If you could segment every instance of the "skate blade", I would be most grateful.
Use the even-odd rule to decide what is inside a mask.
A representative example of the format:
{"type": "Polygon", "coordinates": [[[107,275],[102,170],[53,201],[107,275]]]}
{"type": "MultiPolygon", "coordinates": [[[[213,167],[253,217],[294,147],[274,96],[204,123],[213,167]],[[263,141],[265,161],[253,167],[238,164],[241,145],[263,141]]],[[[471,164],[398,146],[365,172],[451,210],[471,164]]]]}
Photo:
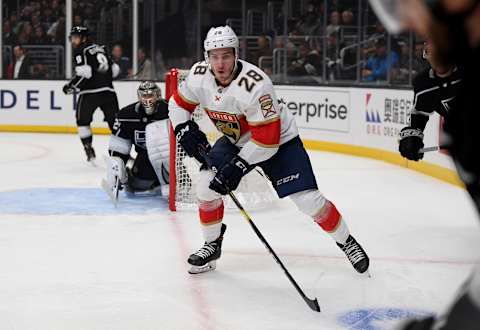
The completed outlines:
{"type": "Polygon", "coordinates": [[[370,273],[370,271],[368,268],[365,272],[361,273],[359,273],[360,276],[364,278],[370,278],[372,277],[370,273]]]}
{"type": "Polygon", "coordinates": [[[193,274],[198,274],[207,272],[212,271],[216,269],[216,261],[212,261],[202,266],[192,266],[188,271],[188,273],[193,274]]]}

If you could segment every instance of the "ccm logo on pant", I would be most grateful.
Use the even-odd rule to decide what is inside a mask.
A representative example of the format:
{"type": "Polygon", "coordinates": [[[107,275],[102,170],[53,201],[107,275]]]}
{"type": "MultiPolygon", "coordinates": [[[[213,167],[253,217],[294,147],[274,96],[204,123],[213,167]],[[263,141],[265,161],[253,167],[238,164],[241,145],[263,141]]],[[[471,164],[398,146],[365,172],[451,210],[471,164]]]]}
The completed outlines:
{"type": "Polygon", "coordinates": [[[299,179],[300,174],[298,173],[291,175],[280,179],[276,181],[277,186],[293,181],[299,179]]]}

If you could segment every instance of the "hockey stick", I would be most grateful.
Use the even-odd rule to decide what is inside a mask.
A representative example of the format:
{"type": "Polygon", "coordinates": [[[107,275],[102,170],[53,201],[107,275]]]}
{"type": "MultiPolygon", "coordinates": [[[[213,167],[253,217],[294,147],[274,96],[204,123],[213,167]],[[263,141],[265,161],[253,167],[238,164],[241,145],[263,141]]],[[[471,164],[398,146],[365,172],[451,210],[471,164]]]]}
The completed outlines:
{"type": "Polygon", "coordinates": [[[427,152],[436,151],[443,149],[445,149],[445,146],[434,146],[430,147],[426,147],[419,150],[419,153],[423,153],[427,152]]]}
{"type": "MultiPolygon", "coordinates": [[[[313,299],[308,298],[284,265],[273,249],[260,231],[242,205],[238,200],[234,194],[231,190],[228,194],[238,208],[240,212],[246,220],[250,225],[257,236],[264,245],[269,253],[270,253],[276,262],[281,268],[291,283],[303,299],[311,309],[317,312],[320,312],[320,307],[317,298],[313,299]]],[[[201,155],[205,160],[206,165],[211,169],[211,167],[208,163],[208,157],[204,150],[200,150],[201,155]]]]}

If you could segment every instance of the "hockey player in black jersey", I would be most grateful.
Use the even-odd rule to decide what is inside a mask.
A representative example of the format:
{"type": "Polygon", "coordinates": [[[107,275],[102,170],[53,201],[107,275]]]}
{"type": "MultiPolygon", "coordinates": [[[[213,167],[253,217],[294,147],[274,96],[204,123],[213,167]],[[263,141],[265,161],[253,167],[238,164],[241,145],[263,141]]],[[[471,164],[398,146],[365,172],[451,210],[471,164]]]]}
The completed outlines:
{"type": "Polygon", "coordinates": [[[429,61],[430,67],[419,73],[415,78],[413,82],[414,94],[414,104],[410,119],[410,126],[404,127],[400,133],[400,137],[399,150],[402,156],[410,160],[417,161],[423,158],[424,154],[419,152],[424,146],[423,141],[423,133],[430,116],[434,111],[443,117],[446,117],[452,105],[453,100],[458,93],[462,83],[462,70],[458,67],[450,64],[437,63],[431,55],[435,51],[431,42],[426,41],[424,55],[425,59],[429,61]]]}
{"type": "MultiPolygon", "coordinates": [[[[480,90],[478,80],[480,72],[480,0],[406,1],[369,1],[376,6],[377,15],[386,23],[392,27],[407,27],[412,29],[417,33],[428,37],[436,47],[435,60],[444,63],[461,63],[463,67],[461,87],[457,91],[455,98],[448,102],[449,108],[448,115],[445,121],[446,146],[456,166],[459,175],[480,215],[480,131],[478,127],[480,120],[480,112],[478,98],[480,90]],[[402,13],[398,17],[395,13],[402,13]]],[[[480,330],[480,263],[477,262],[472,273],[465,281],[448,308],[439,314],[414,320],[410,320],[395,329],[401,330],[480,330]]],[[[478,252],[478,247],[474,244],[471,249],[478,252]]],[[[399,33],[400,28],[395,32],[391,28],[389,32],[399,33]]],[[[457,211],[459,205],[453,206],[457,211]]],[[[454,225],[456,219],[452,219],[454,225]]]]}
{"type": "Polygon", "coordinates": [[[95,158],[95,154],[92,144],[92,132],[90,127],[95,109],[100,108],[104,114],[104,119],[112,130],[115,117],[119,107],[117,97],[111,80],[118,75],[119,71],[118,65],[114,64],[107,53],[104,47],[90,42],[88,38],[88,28],[80,26],[74,26],[71,31],[69,36],[74,52],[75,74],[73,79],[63,87],[64,94],[72,94],[77,90],[79,95],[76,112],[76,122],[78,129],[78,133],[84,147],[88,161],[93,161],[95,158]]]}
{"type": "Polygon", "coordinates": [[[109,160],[107,166],[107,176],[106,181],[111,189],[115,188],[117,180],[129,192],[149,192],[160,193],[165,196],[168,192],[169,176],[169,130],[168,105],[162,97],[159,87],[152,81],[143,81],[137,89],[138,101],[123,108],[117,113],[109,145],[109,160]],[[134,146],[137,154],[132,166],[127,169],[126,164],[129,159],[132,146],[134,146]]]}

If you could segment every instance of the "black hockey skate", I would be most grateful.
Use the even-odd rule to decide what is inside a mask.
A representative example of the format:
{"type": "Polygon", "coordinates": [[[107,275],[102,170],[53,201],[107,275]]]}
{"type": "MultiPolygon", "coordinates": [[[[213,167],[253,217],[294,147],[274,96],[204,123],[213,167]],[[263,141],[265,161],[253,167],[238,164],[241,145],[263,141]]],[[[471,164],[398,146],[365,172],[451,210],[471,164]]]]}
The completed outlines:
{"type": "Polygon", "coordinates": [[[346,255],[348,259],[352,265],[358,273],[364,273],[368,270],[369,266],[369,258],[364,250],[361,246],[355,239],[353,236],[349,235],[345,244],[343,245],[337,242],[337,244],[342,250],[346,255]]]}
{"type": "Polygon", "coordinates": [[[220,236],[214,241],[209,243],[205,242],[204,246],[199,250],[193,254],[192,253],[188,259],[188,263],[193,266],[187,271],[191,274],[197,274],[206,272],[214,270],[216,267],[216,260],[220,258],[221,254],[221,248],[224,234],[227,226],[222,223],[220,236]]]}
{"type": "Polygon", "coordinates": [[[96,157],[95,152],[91,144],[85,144],[84,147],[87,158],[87,162],[91,162],[92,163],[95,161],[96,157]]]}

